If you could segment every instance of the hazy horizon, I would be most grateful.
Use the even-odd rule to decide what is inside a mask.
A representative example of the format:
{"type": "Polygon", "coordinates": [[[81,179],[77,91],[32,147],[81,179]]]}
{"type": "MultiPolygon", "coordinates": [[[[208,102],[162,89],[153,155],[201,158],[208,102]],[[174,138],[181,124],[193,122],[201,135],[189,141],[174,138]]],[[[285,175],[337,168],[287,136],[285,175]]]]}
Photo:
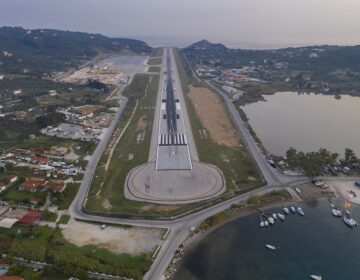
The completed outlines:
{"type": "Polygon", "coordinates": [[[360,18],[356,15],[360,8],[360,1],[352,0],[304,0],[300,1],[276,0],[216,0],[208,1],[204,0],[175,2],[166,0],[140,0],[136,1],[126,0],[78,0],[74,1],[66,0],[59,1],[37,0],[2,0],[2,8],[0,12],[0,26],[21,26],[25,28],[48,28],[95,33],[99,33],[112,37],[122,37],[142,39],[153,46],[168,45],[182,47],[201,39],[207,39],[213,42],[219,42],[231,47],[254,48],[268,48],[294,46],[328,44],[335,45],[360,45],[360,18]]]}

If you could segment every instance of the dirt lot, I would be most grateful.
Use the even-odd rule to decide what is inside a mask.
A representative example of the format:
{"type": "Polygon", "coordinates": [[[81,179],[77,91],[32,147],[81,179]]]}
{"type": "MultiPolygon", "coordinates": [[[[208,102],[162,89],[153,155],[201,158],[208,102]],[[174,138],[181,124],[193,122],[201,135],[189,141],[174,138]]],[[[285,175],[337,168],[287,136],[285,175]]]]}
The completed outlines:
{"type": "Polygon", "coordinates": [[[225,145],[230,147],[234,147],[239,146],[239,143],[235,133],[234,128],[225,109],[223,104],[218,96],[213,92],[206,88],[202,87],[190,87],[189,96],[193,103],[196,109],[198,115],[202,123],[206,129],[209,133],[212,140],[216,143],[220,145],[225,145]]]}
{"type": "Polygon", "coordinates": [[[92,244],[108,250],[118,254],[124,253],[133,254],[133,255],[147,252],[151,253],[162,240],[162,231],[158,229],[151,229],[135,227],[127,228],[107,226],[103,231],[99,225],[93,224],[75,221],[76,220],[71,220],[66,228],[62,232],[66,240],[80,246],[88,245],[92,244]]]}
{"type": "Polygon", "coordinates": [[[327,183],[332,190],[339,195],[345,199],[353,203],[360,205],[360,190],[359,188],[355,186],[355,181],[348,180],[350,181],[328,181],[327,183]],[[352,195],[350,192],[351,190],[353,193],[352,195]],[[355,196],[353,195],[355,192],[355,196]]]}

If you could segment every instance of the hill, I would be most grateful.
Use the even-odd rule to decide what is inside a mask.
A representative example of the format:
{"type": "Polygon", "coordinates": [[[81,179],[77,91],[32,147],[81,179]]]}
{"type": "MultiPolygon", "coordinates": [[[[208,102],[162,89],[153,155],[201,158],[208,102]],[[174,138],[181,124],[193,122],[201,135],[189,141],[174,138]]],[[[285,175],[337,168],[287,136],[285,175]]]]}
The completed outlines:
{"type": "Polygon", "coordinates": [[[30,30],[19,27],[0,27],[0,73],[14,73],[19,74],[28,73],[40,75],[47,72],[62,71],[80,64],[85,61],[94,57],[100,52],[118,52],[123,50],[127,50],[136,53],[148,53],[153,49],[144,42],[138,40],[119,38],[111,38],[98,34],[91,34],[80,32],[75,32],[47,29],[42,29],[30,30]]]}
{"type": "Polygon", "coordinates": [[[349,68],[355,71],[360,71],[360,46],[328,46],[330,45],[285,48],[264,50],[238,49],[228,48],[221,44],[215,44],[206,40],[202,40],[191,45],[184,49],[185,53],[191,57],[197,63],[214,64],[212,65],[221,66],[225,68],[239,68],[245,64],[258,63],[264,63],[264,61],[277,62],[286,61],[290,68],[304,69],[313,68],[313,70],[318,70],[325,67],[327,72],[340,68],[349,68]]]}

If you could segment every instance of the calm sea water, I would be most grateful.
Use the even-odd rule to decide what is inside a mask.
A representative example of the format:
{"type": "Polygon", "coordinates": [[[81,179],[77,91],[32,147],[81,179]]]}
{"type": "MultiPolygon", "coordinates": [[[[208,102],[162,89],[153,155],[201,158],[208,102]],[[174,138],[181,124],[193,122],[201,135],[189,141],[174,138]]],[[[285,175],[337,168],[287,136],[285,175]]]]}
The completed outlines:
{"type": "Polygon", "coordinates": [[[345,148],[351,148],[360,156],[360,97],[342,96],[339,101],[332,96],[309,94],[298,94],[295,92],[279,92],[273,95],[265,96],[266,102],[259,102],[250,104],[242,107],[248,117],[250,124],[269,152],[276,155],[284,155],[289,146],[305,152],[316,151],[322,147],[326,148],[331,151],[343,154],[345,148]]]}
{"type": "MultiPolygon", "coordinates": [[[[291,213],[284,222],[276,222],[274,226],[265,229],[259,228],[259,215],[255,214],[238,219],[216,230],[207,236],[192,248],[185,257],[182,265],[175,276],[175,280],[268,280],[297,280],[310,279],[310,274],[322,275],[324,280],[353,280],[360,279],[360,227],[352,229],[347,227],[340,218],[336,218],[331,215],[329,204],[326,199],[308,204],[301,204],[305,212],[305,218],[291,213]],[[272,244],[281,248],[275,252],[265,249],[265,244],[272,244]]],[[[360,221],[360,208],[353,206],[351,210],[354,218],[360,221]]]]}

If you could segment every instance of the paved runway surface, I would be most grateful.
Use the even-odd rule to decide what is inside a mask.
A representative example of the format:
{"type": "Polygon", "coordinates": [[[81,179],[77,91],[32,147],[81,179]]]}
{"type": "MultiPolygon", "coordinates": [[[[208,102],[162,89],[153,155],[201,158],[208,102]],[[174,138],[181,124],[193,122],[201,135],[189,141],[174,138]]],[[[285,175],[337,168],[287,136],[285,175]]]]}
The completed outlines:
{"type": "Polygon", "coordinates": [[[159,115],[158,120],[158,134],[152,136],[157,138],[156,170],[187,170],[192,169],[191,155],[188,145],[188,135],[192,134],[190,127],[186,127],[184,120],[184,113],[183,108],[186,106],[180,98],[183,94],[180,84],[179,78],[176,71],[174,71],[176,64],[171,49],[166,49],[164,53],[162,72],[162,78],[160,82],[160,86],[158,96],[161,100],[160,106],[156,108],[156,114],[159,115]]]}
{"type": "Polygon", "coordinates": [[[150,148],[149,163],[135,168],[131,170],[127,177],[124,190],[125,197],[132,200],[143,201],[162,204],[184,204],[209,199],[224,192],[226,188],[224,178],[222,172],[216,167],[211,165],[198,162],[197,157],[197,153],[187,112],[184,98],[177,69],[175,58],[171,49],[165,49],[164,54],[159,88],[155,112],[155,116],[151,145],[156,146],[150,148]],[[156,150],[156,156],[153,154],[156,150]]]}

